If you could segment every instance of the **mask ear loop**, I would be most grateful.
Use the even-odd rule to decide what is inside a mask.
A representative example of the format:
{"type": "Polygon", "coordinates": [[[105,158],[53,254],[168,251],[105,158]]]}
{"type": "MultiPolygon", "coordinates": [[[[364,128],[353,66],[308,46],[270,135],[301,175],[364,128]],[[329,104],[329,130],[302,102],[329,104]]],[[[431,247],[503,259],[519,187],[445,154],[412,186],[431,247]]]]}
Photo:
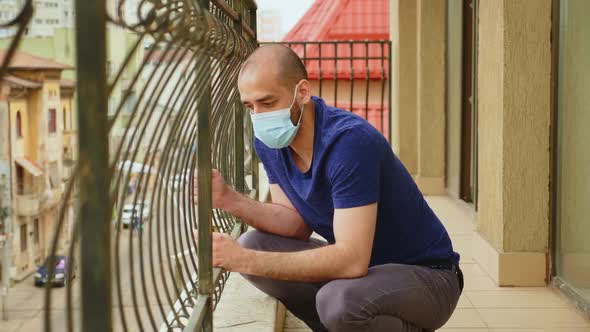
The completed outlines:
{"type": "MultiPolygon", "coordinates": [[[[297,123],[296,127],[299,127],[301,123],[303,113],[305,105],[302,105],[301,108],[300,112],[300,116],[297,123]]],[[[299,83],[298,83],[295,88],[295,92],[293,101],[291,107],[292,107],[296,100],[297,91],[299,86],[299,83]]]]}

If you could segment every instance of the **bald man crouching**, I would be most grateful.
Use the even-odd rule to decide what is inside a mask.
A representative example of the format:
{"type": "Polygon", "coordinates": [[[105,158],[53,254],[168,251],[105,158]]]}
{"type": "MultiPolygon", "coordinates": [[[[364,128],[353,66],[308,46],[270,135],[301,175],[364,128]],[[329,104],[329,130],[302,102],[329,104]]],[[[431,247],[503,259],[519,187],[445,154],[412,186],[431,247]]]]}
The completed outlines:
{"type": "Polygon", "coordinates": [[[260,290],[279,300],[314,331],[433,331],[443,326],[454,310],[463,288],[462,274],[459,268],[459,255],[453,251],[451,241],[443,225],[427,204],[412,178],[382,135],[366,121],[350,112],[327,105],[321,98],[313,97],[304,65],[294,52],[283,46],[274,45],[258,48],[247,60],[241,70],[238,82],[241,99],[250,112],[256,138],[255,148],[268,174],[272,203],[261,203],[241,195],[226,184],[218,172],[213,173],[213,205],[245,221],[256,230],[246,233],[236,242],[226,235],[215,233],[213,237],[213,265],[240,273],[260,290]],[[327,241],[309,238],[313,231],[320,235],[327,241]]]}

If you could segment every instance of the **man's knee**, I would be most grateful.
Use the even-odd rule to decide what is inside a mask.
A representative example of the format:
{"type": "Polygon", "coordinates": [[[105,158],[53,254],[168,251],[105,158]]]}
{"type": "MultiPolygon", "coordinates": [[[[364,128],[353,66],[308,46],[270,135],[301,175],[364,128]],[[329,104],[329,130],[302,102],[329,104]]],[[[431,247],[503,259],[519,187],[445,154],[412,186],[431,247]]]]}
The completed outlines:
{"type": "Polygon", "coordinates": [[[329,283],[320,289],[316,296],[316,308],[321,321],[330,331],[361,331],[366,323],[364,316],[355,305],[358,301],[356,293],[351,280],[336,280],[329,283]]]}
{"type": "Polygon", "coordinates": [[[243,234],[239,237],[238,242],[241,246],[248,249],[259,250],[263,249],[265,244],[268,240],[269,234],[261,232],[257,230],[253,230],[247,232],[243,234]]]}

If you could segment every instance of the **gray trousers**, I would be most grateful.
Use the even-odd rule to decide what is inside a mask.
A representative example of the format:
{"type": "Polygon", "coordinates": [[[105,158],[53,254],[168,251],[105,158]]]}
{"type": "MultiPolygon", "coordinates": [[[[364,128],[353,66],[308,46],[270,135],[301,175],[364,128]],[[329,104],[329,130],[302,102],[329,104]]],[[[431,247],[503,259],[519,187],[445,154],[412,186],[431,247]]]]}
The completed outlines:
{"type": "MultiPolygon", "coordinates": [[[[395,264],[387,264],[371,267],[367,276],[356,279],[340,279],[327,282],[311,283],[275,280],[249,275],[243,275],[246,279],[261,291],[279,300],[296,316],[304,322],[314,331],[335,331],[339,332],[356,331],[420,332],[433,331],[443,326],[450,317],[456,306],[461,292],[457,275],[449,270],[440,270],[419,266],[395,264]]],[[[321,247],[327,243],[319,240],[300,241],[256,231],[250,231],[239,237],[239,243],[244,247],[255,250],[281,252],[301,251],[321,247]]]]}

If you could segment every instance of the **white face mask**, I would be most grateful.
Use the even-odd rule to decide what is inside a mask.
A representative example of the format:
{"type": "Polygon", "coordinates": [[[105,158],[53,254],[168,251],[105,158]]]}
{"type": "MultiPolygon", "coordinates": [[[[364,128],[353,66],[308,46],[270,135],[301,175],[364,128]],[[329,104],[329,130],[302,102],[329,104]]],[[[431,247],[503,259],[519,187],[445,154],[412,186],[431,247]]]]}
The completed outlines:
{"type": "Polygon", "coordinates": [[[296,126],[292,124],[291,117],[291,109],[295,103],[299,84],[295,88],[295,94],[292,103],[288,108],[256,114],[251,112],[250,113],[256,137],[270,148],[280,149],[289,146],[295,137],[300,126],[304,107],[301,108],[300,116],[296,126]]]}

